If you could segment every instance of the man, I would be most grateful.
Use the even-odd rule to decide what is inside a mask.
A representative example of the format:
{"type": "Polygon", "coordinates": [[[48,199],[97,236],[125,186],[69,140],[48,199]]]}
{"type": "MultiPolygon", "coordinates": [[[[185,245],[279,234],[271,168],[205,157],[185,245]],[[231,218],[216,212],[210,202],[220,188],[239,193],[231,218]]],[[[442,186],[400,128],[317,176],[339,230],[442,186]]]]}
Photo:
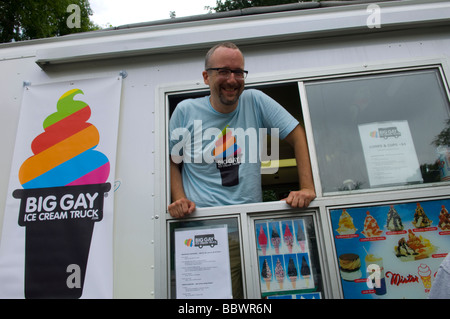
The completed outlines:
{"type": "Polygon", "coordinates": [[[294,149],[297,162],[300,184],[300,190],[291,192],[284,200],[293,207],[307,207],[315,197],[314,187],[305,133],[303,129],[293,117],[277,103],[258,90],[244,90],[244,82],[247,71],[244,70],[244,58],[239,48],[232,43],[222,43],[212,48],[208,53],[205,60],[205,70],[202,74],[204,81],[210,88],[210,97],[182,101],[175,110],[170,121],[171,134],[170,138],[171,158],[170,166],[172,203],[167,207],[172,217],[182,217],[192,213],[196,206],[202,207],[249,203],[261,201],[260,161],[253,162],[249,159],[252,155],[249,147],[244,148],[246,154],[240,154],[243,145],[233,145],[234,152],[225,151],[225,144],[231,144],[233,131],[227,128],[246,130],[253,128],[257,130],[263,127],[270,129],[279,129],[279,137],[287,141],[294,149]],[[184,147],[181,155],[173,151],[180,152],[180,147],[174,147],[179,140],[174,132],[178,128],[183,128],[188,132],[183,138],[191,144],[191,138],[201,126],[202,132],[201,151],[199,155],[199,139],[194,137],[194,147],[184,147]],[[209,140],[207,135],[219,131],[216,140],[209,140]],[[211,157],[211,153],[215,155],[214,162],[205,163],[205,158],[211,157]],[[181,156],[190,158],[181,165],[180,160],[181,156]],[[215,152],[225,154],[216,156],[215,152]]]}

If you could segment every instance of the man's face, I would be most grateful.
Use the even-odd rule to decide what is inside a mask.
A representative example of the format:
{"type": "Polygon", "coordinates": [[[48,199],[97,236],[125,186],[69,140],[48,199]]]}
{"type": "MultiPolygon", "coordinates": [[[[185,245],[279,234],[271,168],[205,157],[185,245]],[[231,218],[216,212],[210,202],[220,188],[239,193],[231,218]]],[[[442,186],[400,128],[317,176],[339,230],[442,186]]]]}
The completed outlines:
{"type": "MultiPolygon", "coordinates": [[[[211,103],[214,109],[222,113],[228,113],[233,111],[237,106],[239,97],[244,89],[244,79],[236,79],[234,73],[231,74],[228,79],[219,75],[217,71],[211,70],[213,71],[204,71],[203,74],[205,84],[209,85],[211,93],[211,103]]],[[[223,47],[219,47],[214,52],[210,59],[210,67],[215,68],[227,68],[233,70],[239,69],[244,70],[244,58],[239,50],[223,47]]]]}

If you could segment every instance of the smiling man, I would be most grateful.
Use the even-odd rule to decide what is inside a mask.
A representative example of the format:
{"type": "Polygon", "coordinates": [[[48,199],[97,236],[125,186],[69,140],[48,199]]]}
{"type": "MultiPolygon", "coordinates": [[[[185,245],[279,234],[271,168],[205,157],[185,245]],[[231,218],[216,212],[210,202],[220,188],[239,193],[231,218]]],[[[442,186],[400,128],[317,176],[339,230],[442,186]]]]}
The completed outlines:
{"type": "MultiPolygon", "coordinates": [[[[236,131],[249,134],[260,129],[265,129],[285,140],[294,148],[298,169],[300,190],[291,192],[284,200],[293,207],[307,207],[315,197],[314,187],[305,133],[297,120],[275,101],[260,91],[251,89],[244,90],[245,80],[248,72],[244,68],[244,56],[234,43],[226,42],[217,45],[210,49],[205,58],[205,69],[202,73],[204,81],[210,88],[210,95],[203,98],[183,100],[176,108],[170,120],[170,149],[171,159],[170,166],[172,203],[167,207],[172,217],[183,217],[192,213],[196,207],[207,207],[262,202],[260,156],[253,156],[255,148],[248,145],[237,145],[246,140],[235,136],[236,131]],[[215,162],[201,160],[213,156],[215,162]],[[175,154],[181,150],[179,143],[183,143],[182,154],[175,154]],[[186,132],[185,136],[177,136],[179,131],[186,132]],[[201,127],[200,134],[196,131],[201,127]],[[190,137],[194,136],[193,142],[190,137]]],[[[257,146],[261,141],[257,140],[257,146]]]]}
{"type": "Polygon", "coordinates": [[[205,61],[205,71],[202,72],[205,84],[209,85],[211,93],[210,102],[213,108],[220,113],[229,113],[235,110],[238,104],[239,98],[244,89],[244,80],[247,72],[243,70],[244,66],[244,57],[238,48],[229,43],[225,43],[210,50],[207,55],[205,61]]]}

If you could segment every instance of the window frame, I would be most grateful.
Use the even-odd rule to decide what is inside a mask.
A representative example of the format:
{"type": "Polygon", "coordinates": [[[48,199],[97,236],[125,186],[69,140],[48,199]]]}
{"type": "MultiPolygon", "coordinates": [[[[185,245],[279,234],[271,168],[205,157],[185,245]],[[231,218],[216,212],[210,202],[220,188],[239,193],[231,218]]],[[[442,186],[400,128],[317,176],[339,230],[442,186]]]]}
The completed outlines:
{"type": "MultiPolygon", "coordinates": [[[[379,62],[371,65],[352,65],[310,70],[293,70],[268,74],[252,75],[246,82],[246,88],[264,85],[278,84],[288,82],[298,82],[302,110],[317,197],[306,210],[295,210],[280,202],[269,202],[208,208],[198,208],[193,219],[202,218],[225,218],[239,215],[241,248],[241,256],[249,256],[252,265],[256,266],[256,243],[251,228],[255,218],[265,217],[282,218],[284,214],[299,213],[314,214],[314,219],[318,241],[320,264],[322,271],[324,298],[344,298],[340,280],[339,270],[336,264],[336,254],[329,212],[334,207],[355,205],[363,205],[369,203],[398,202],[421,198],[427,199],[448,197],[450,183],[439,182],[438,185],[427,184],[423,186],[398,189],[372,189],[350,194],[323,194],[320,179],[311,121],[304,84],[310,81],[325,80],[353,76],[387,73],[420,69],[439,68],[446,95],[450,96],[449,84],[446,74],[450,74],[450,68],[444,57],[411,59],[379,62]]],[[[194,93],[209,90],[202,83],[194,82],[161,86],[156,89],[155,104],[155,129],[156,145],[155,180],[158,185],[164,185],[164,187],[155,187],[155,215],[151,217],[155,222],[155,239],[152,243],[155,254],[155,289],[154,294],[156,298],[170,298],[170,272],[169,255],[167,250],[170,241],[169,224],[174,219],[167,213],[167,206],[170,202],[169,155],[168,144],[169,94],[194,93]]],[[[243,258],[244,294],[246,298],[259,298],[259,276],[251,272],[251,265],[247,267],[243,258]]]]}
{"type": "MultiPolygon", "coordinates": [[[[404,185],[389,186],[347,191],[324,192],[322,186],[322,181],[320,178],[320,168],[319,168],[317,152],[315,145],[315,139],[312,126],[312,122],[306,89],[308,83],[323,81],[329,81],[362,76],[368,76],[385,75],[403,72],[425,70],[437,70],[443,85],[444,93],[450,104],[450,92],[449,87],[445,73],[445,65],[442,63],[433,63],[406,67],[387,69],[381,69],[364,72],[358,72],[337,74],[323,77],[305,79],[298,82],[301,101],[302,111],[304,115],[306,135],[311,159],[311,164],[317,197],[338,196],[342,196],[352,194],[363,194],[380,192],[417,189],[429,187],[450,185],[450,182],[442,181],[438,182],[404,185]]],[[[450,109],[447,110],[450,116],[450,109]]]]}

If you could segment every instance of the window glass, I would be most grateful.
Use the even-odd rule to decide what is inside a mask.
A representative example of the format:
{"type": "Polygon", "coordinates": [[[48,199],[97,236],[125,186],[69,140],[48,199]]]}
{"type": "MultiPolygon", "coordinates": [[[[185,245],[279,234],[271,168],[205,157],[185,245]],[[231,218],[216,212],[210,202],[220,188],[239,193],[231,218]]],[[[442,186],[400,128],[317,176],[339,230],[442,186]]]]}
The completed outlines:
{"type": "Polygon", "coordinates": [[[449,121],[449,104],[439,70],[435,69],[419,70],[317,81],[305,84],[309,108],[322,188],[323,193],[329,193],[350,190],[421,183],[439,182],[450,178],[448,169],[449,121]]]}

